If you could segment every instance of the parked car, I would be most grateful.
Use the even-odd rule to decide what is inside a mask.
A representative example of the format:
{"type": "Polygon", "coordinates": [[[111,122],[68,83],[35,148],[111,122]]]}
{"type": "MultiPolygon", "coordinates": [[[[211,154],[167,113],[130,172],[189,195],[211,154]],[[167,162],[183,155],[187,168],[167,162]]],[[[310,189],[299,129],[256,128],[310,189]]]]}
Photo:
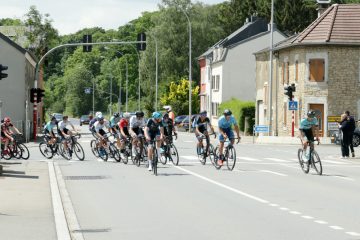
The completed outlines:
{"type": "Polygon", "coordinates": [[[59,122],[63,120],[63,114],[59,113],[54,113],[53,112],[52,117],[55,117],[57,122],[59,122]]]}
{"type": "Polygon", "coordinates": [[[175,116],[174,125],[174,126],[178,126],[187,116],[188,115],[180,115],[176,117],[175,116]]]}
{"type": "MultiPolygon", "coordinates": [[[[189,116],[187,115],[178,126],[178,130],[190,131],[189,130],[189,116]]],[[[191,116],[192,121],[195,118],[193,117],[198,117],[199,115],[200,114],[195,114],[191,116]]]]}
{"type": "MultiPolygon", "coordinates": [[[[360,128],[356,128],[353,135],[353,139],[352,142],[354,147],[358,147],[360,144],[360,128]]],[[[334,132],[334,134],[330,136],[334,138],[334,142],[335,144],[340,145],[341,143],[341,130],[334,132]]]]}
{"type": "Polygon", "coordinates": [[[80,119],[80,126],[82,126],[84,124],[89,124],[90,120],[88,115],[82,115],[80,119]]]}

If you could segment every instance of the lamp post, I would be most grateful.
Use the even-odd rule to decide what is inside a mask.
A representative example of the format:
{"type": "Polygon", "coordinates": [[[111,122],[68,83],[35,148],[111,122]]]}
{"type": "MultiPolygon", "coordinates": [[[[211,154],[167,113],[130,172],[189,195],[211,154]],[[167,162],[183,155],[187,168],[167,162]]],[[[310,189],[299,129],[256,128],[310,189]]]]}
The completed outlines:
{"type": "Polygon", "coordinates": [[[191,25],[190,19],[188,15],[185,11],[185,10],[180,7],[179,9],[183,12],[186,17],[188,22],[189,34],[189,132],[191,132],[191,130],[190,126],[191,122],[192,106],[191,107],[192,99],[192,85],[191,87],[192,81],[192,76],[191,59],[191,43],[192,45],[191,25]]]}
{"type": "Polygon", "coordinates": [[[110,94],[111,92],[110,97],[110,116],[112,116],[112,81],[113,77],[111,73],[110,76],[110,94]]]}
{"type": "Polygon", "coordinates": [[[270,64],[270,68],[269,75],[270,73],[269,80],[269,134],[272,134],[273,130],[272,129],[272,89],[273,71],[273,29],[274,15],[273,17],[274,11],[274,0],[272,0],[271,3],[271,20],[270,39],[270,57],[269,62],[270,60],[269,66],[270,64]]]}

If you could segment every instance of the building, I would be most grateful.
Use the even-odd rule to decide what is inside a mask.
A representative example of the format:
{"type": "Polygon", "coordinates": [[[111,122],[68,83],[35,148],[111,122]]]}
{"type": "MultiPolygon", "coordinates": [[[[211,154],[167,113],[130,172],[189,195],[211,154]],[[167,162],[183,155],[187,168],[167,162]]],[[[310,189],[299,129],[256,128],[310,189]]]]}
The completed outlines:
{"type": "MultiPolygon", "coordinates": [[[[201,110],[207,110],[213,124],[216,125],[219,113],[218,110],[220,104],[225,101],[235,98],[245,101],[255,101],[256,94],[255,89],[255,57],[253,53],[263,49],[270,44],[270,33],[267,22],[263,19],[252,17],[251,21],[247,21],[243,26],[233,33],[213,46],[198,58],[200,66],[201,78],[200,104],[201,110]]],[[[274,42],[278,42],[286,38],[281,32],[275,29],[274,32],[274,42]]]]}
{"type": "MultiPolygon", "coordinates": [[[[292,136],[292,111],[288,111],[288,97],[284,93],[284,87],[290,84],[296,84],[296,91],[293,99],[298,102],[299,110],[294,111],[294,131],[298,132],[299,122],[309,109],[315,110],[319,119],[321,135],[325,137],[337,130],[336,119],[347,109],[359,120],[360,109],[360,4],[334,4],[323,12],[319,17],[302,32],[279,43],[274,46],[272,100],[273,117],[271,123],[273,136],[292,136]]],[[[256,53],[256,87],[257,91],[256,100],[256,125],[270,125],[268,78],[269,74],[269,48],[256,53]]]]}
{"type": "Polygon", "coordinates": [[[8,70],[6,72],[9,77],[0,80],[0,99],[2,102],[2,114],[1,119],[5,116],[9,116],[18,128],[24,133],[27,138],[30,137],[30,129],[32,121],[33,111],[33,105],[30,101],[30,89],[34,87],[36,59],[32,54],[17,44],[1,33],[0,34],[0,64],[8,66],[8,70]],[[28,132],[25,131],[25,127],[26,123],[29,128],[28,132]]]}

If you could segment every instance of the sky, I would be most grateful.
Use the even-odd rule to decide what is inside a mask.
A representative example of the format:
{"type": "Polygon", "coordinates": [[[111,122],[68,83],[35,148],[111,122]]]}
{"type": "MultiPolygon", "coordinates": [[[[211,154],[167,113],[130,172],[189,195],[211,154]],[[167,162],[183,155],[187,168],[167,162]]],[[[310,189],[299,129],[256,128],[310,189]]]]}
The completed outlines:
{"type": "MultiPolygon", "coordinates": [[[[43,15],[48,13],[53,21],[53,26],[58,30],[60,35],[74,33],[84,28],[97,27],[101,27],[107,30],[110,29],[115,29],[140,16],[142,12],[149,11],[154,11],[158,9],[158,5],[162,0],[0,0],[0,18],[19,18],[24,20],[24,16],[29,10],[31,5],[35,5],[38,11],[43,15]]],[[[201,0],[201,2],[208,4],[214,4],[226,1],[224,0],[201,0]]]]}

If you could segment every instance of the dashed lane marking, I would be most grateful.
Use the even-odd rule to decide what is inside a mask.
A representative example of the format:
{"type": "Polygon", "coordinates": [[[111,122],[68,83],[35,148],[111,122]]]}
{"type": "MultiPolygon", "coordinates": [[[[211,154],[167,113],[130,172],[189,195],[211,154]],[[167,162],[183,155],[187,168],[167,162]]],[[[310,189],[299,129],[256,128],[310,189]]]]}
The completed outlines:
{"type": "Polygon", "coordinates": [[[335,230],[343,230],[343,228],[338,226],[328,226],[331,228],[335,230]]]}
{"type": "Polygon", "coordinates": [[[260,170],[260,172],[268,173],[280,176],[288,176],[288,175],[280,173],[274,171],[266,170],[260,170]]]}
{"type": "Polygon", "coordinates": [[[242,157],[237,157],[237,159],[242,160],[254,162],[261,162],[262,160],[257,159],[249,157],[244,157],[240,156],[242,157]]]}
{"type": "Polygon", "coordinates": [[[277,162],[289,162],[291,161],[276,158],[264,158],[264,159],[277,162]]]}

